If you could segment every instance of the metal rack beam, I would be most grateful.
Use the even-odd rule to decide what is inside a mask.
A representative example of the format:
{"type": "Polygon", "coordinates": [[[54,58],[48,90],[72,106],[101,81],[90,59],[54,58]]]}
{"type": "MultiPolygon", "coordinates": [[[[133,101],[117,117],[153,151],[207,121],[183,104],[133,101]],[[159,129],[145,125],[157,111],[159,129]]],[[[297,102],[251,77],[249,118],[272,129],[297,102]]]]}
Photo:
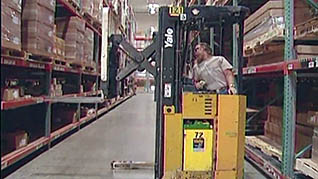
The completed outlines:
{"type": "MultiPolygon", "coordinates": [[[[295,140],[295,132],[296,110],[296,73],[294,70],[293,72],[285,70],[284,75],[285,73],[284,80],[284,94],[283,117],[283,144],[282,142],[283,147],[282,156],[282,168],[281,168],[283,175],[290,178],[294,178],[294,168],[295,156],[294,152],[295,140]]],[[[285,46],[284,57],[285,63],[292,59],[294,59],[294,36],[293,32],[294,24],[294,1],[286,0],[284,1],[285,13],[285,46]]]]}

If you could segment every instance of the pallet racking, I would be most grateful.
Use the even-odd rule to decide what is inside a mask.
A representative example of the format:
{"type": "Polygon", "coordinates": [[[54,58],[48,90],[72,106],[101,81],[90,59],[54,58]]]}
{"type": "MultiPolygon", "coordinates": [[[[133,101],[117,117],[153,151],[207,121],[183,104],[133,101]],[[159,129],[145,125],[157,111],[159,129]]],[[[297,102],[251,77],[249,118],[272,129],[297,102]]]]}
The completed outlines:
{"type": "MultiPolygon", "coordinates": [[[[318,45],[317,26],[317,12],[318,2],[314,0],[282,0],[280,6],[285,8],[282,10],[277,7],[270,13],[280,13],[285,19],[284,24],[283,35],[276,39],[266,37],[267,39],[262,38],[263,41],[254,42],[255,47],[250,48],[249,51],[244,51],[245,57],[245,63],[252,56],[258,55],[259,59],[264,60],[256,64],[245,65],[243,69],[243,85],[245,93],[248,97],[248,108],[257,108],[253,114],[248,114],[247,125],[247,134],[262,134],[264,126],[264,112],[266,117],[266,110],[268,106],[273,104],[283,106],[283,112],[280,116],[283,120],[281,128],[283,128],[280,140],[282,144],[278,145],[264,136],[256,137],[246,137],[245,155],[247,159],[256,165],[272,178],[284,178],[288,177],[293,178],[300,173],[307,174],[309,170],[318,168],[305,166],[299,167],[298,165],[306,163],[308,166],[308,162],[304,162],[310,159],[297,159],[297,167],[296,171],[294,165],[297,157],[299,158],[311,149],[311,145],[302,146],[301,150],[294,154],[296,145],[295,142],[297,136],[302,135],[295,131],[296,126],[307,127],[312,130],[313,126],[307,126],[296,121],[296,111],[301,111],[316,110],[317,102],[311,93],[317,88],[318,68],[318,55],[312,54],[308,56],[294,55],[296,45],[318,45]],[[275,46],[277,41],[281,47],[281,57],[277,59],[269,59],[262,52],[273,53],[273,49],[277,51],[278,46],[275,46]],[[310,13],[314,13],[313,19],[307,19],[303,18],[310,13]],[[296,5],[301,8],[300,12],[295,10],[296,5]],[[313,106],[306,105],[305,102],[310,102],[313,106]],[[297,18],[298,25],[293,22],[297,18]],[[265,60],[270,61],[265,65],[265,60]],[[296,93],[297,89],[300,92],[296,93]]],[[[194,4],[222,6],[229,5],[241,5],[249,7],[252,15],[261,7],[268,2],[267,0],[255,1],[240,0],[176,0],[174,4],[182,6],[194,5],[194,4]]],[[[238,64],[238,59],[232,59],[229,57],[235,68],[238,64]]],[[[233,34],[231,38],[237,39],[234,26],[233,34]]],[[[234,42],[232,48],[236,48],[234,42]]]]}
{"type": "MultiPolygon", "coordinates": [[[[54,0],[56,7],[55,18],[72,16],[77,17],[85,22],[85,27],[91,29],[94,33],[94,55],[93,62],[89,64],[81,64],[76,67],[72,66],[65,60],[60,57],[56,57],[53,53],[46,56],[44,62],[43,58],[32,58],[39,55],[23,51],[12,49],[2,46],[1,61],[1,87],[4,90],[6,83],[13,83],[15,88],[20,88],[19,93],[24,89],[26,83],[35,83],[39,87],[31,92],[24,91],[25,94],[19,94],[13,99],[5,100],[1,99],[1,136],[14,134],[16,139],[18,133],[22,133],[25,137],[24,144],[18,147],[8,148],[10,142],[8,139],[1,138],[1,171],[7,170],[15,164],[32,154],[45,148],[49,148],[65,136],[78,130],[95,120],[133,95],[131,91],[124,92],[112,99],[102,98],[102,90],[100,90],[101,62],[101,22],[97,21],[81,11],[81,5],[71,0],[54,0]]],[[[114,12],[114,7],[110,1],[102,0],[103,6],[110,8],[110,32],[133,36],[135,29],[133,29],[134,21],[133,14],[127,18],[116,18],[121,11],[114,12]],[[117,24],[126,24],[126,27],[117,24]]],[[[121,63],[125,63],[126,59],[120,58],[121,63]]]]}

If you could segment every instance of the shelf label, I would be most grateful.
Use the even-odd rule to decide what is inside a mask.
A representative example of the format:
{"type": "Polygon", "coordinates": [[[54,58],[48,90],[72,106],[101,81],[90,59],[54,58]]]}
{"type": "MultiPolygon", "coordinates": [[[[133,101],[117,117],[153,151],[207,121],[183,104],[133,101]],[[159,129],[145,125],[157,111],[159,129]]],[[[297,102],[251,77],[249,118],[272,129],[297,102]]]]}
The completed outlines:
{"type": "Polygon", "coordinates": [[[310,68],[314,68],[315,66],[315,62],[314,61],[310,61],[308,64],[309,69],[310,68]]]}
{"type": "Polygon", "coordinates": [[[29,67],[33,68],[44,69],[45,69],[45,65],[41,64],[37,64],[29,63],[29,67]]]}
{"type": "Polygon", "coordinates": [[[167,98],[171,98],[171,83],[167,83],[165,84],[164,93],[164,97],[167,98]]]}
{"type": "Polygon", "coordinates": [[[1,170],[7,167],[8,166],[8,162],[6,160],[5,162],[1,163],[1,170]]]}
{"type": "Polygon", "coordinates": [[[294,65],[292,64],[288,64],[287,69],[290,70],[294,69],[294,65]]]}
{"type": "Polygon", "coordinates": [[[65,68],[64,67],[54,66],[53,69],[57,71],[65,71],[65,68]]]}
{"type": "Polygon", "coordinates": [[[56,139],[60,137],[60,134],[58,134],[53,138],[56,139]]]}
{"type": "Polygon", "coordinates": [[[40,149],[43,145],[43,143],[39,144],[36,148],[36,150],[40,149]]]}
{"type": "Polygon", "coordinates": [[[247,70],[247,74],[257,73],[256,72],[256,68],[254,67],[252,68],[248,68],[247,70]]]}
{"type": "Polygon", "coordinates": [[[36,103],[43,103],[45,101],[43,100],[45,99],[41,98],[37,100],[36,103]]]}
{"type": "Polygon", "coordinates": [[[15,60],[11,60],[5,59],[3,60],[3,64],[10,65],[16,65],[16,61],[15,60]]]}

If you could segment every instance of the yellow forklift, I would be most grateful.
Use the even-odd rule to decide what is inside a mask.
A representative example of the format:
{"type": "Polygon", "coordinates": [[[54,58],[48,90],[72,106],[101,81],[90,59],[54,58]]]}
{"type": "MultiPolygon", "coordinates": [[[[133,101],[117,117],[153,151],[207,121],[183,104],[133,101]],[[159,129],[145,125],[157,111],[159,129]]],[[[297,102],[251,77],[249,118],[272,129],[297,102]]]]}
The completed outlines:
{"type": "Polygon", "coordinates": [[[155,78],[156,83],[155,98],[157,105],[156,138],[155,179],[163,179],[191,179],[226,179],[243,178],[244,160],[244,145],[246,109],[246,97],[242,94],[242,48],[244,19],[247,15],[248,9],[244,7],[238,7],[226,6],[222,7],[206,6],[193,6],[189,7],[161,7],[159,11],[159,27],[153,43],[141,52],[132,47],[121,35],[111,35],[112,50],[122,49],[131,59],[129,64],[109,81],[121,81],[137,69],[147,69],[155,78]],[[211,43],[212,49],[216,48],[215,54],[223,55],[223,49],[226,30],[230,29],[232,33],[233,24],[237,24],[236,32],[237,36],[237,51],[238,66],[236,71],[238,95],[225,95],[215,94],[205,91],[197,91],[188,75],[188,67],[192,65],[191,56],[192,48],[196,43],[205,38],[204,31],[212,32],[207,35],[210,39],[216,37],[215,41],[211,43]],[[199,31],[203,32],[198,36],[192,35],[199,31]]]}

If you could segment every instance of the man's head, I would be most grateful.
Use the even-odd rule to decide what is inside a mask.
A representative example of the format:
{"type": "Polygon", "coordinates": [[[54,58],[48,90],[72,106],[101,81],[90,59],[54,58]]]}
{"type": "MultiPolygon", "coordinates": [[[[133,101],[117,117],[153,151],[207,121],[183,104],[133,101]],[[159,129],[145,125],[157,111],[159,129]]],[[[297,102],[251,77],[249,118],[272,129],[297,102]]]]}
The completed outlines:
{"type": "Polygon", "coordinates": [[[198,63],[200,63],[204,60],[208,59],[211,55],[212,57],[212,50],[208,44],[204,42],[200,42],[202,43],[199,43],[195,46],[194,53],[196,59],[198,63]]]}

